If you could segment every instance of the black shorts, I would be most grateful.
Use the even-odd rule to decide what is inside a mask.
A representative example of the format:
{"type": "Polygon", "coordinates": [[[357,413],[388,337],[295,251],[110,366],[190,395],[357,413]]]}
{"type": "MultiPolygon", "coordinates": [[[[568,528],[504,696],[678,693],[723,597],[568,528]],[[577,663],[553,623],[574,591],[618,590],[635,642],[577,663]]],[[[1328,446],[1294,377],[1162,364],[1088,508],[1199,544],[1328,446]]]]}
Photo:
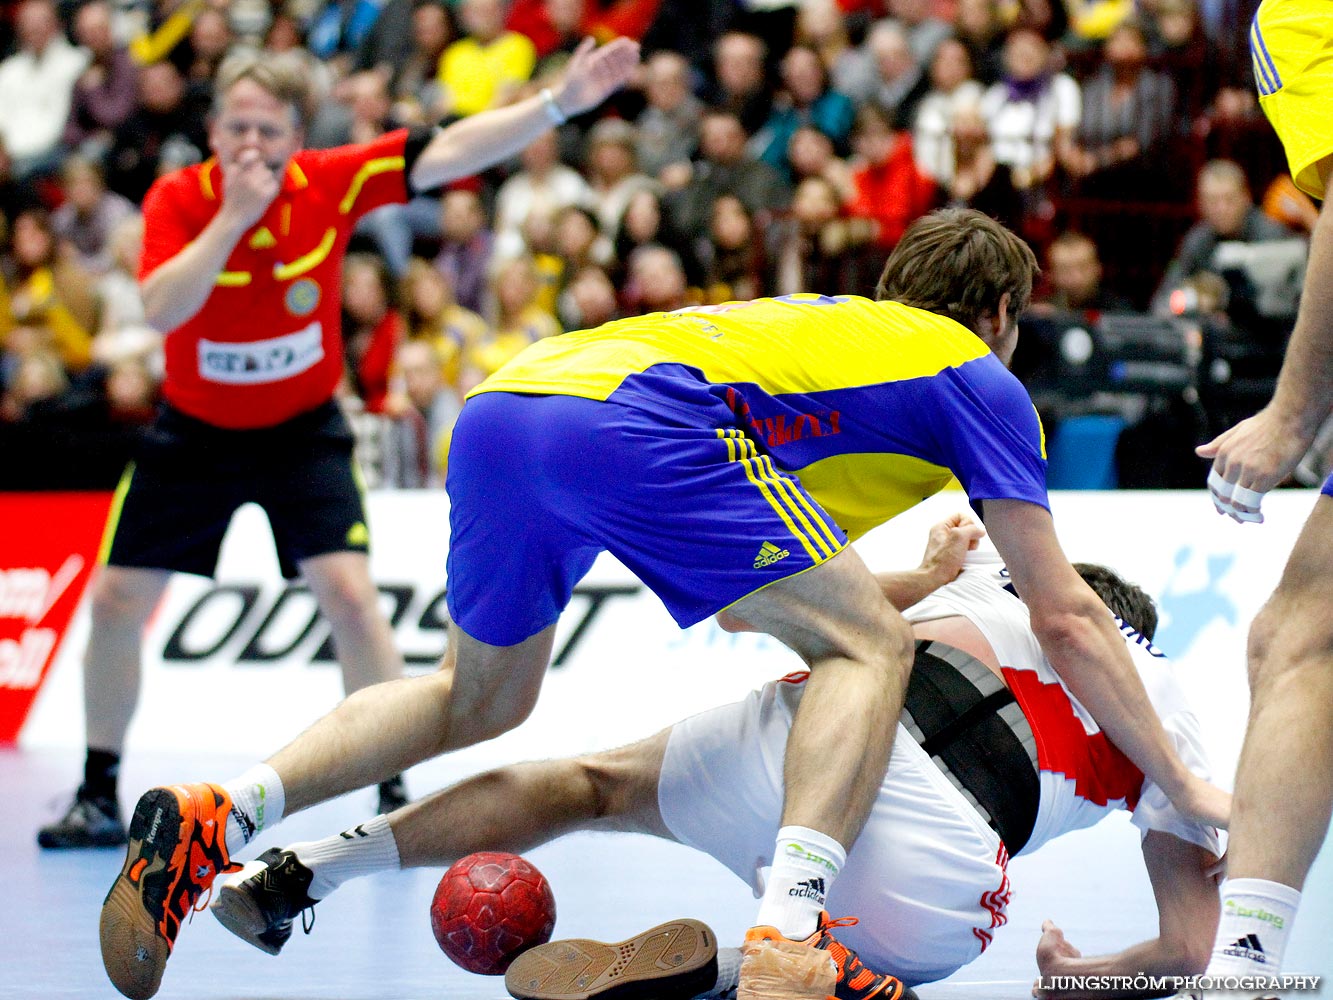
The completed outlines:
{"type": "Polygon", "coordinates": [[[261,506],[270,521],[283,576],[295,578],[300,560],[337,551],[367,551],[369,540],[363,497],[353,463],[353,436],[336,402],[331,402],[273,427],[248,430],[221,429],[164,406],[120,483],[107,525],[108,565],[163,569],[207,576],[215,572],[221,542],[235,510],[249,501],[261,506]]]}

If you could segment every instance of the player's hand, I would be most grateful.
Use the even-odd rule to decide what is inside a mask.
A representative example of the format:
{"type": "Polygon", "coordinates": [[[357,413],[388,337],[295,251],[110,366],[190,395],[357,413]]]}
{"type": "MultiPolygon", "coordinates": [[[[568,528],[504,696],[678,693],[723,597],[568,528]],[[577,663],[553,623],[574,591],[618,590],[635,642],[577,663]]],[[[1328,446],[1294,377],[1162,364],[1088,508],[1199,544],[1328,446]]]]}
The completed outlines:
{"type": "Polygon", "coordinates": [[[1191,773],[1180,795],[1171,796],[1172,803],[1179,812],[1199,822],[1221,829],[1228,829],[1232,804],[1232,795],[1191,773]]]}
{"type": "Polygon", "coordinates": [[[605,99],[631,79],[639,63],[639,44],[631,39],[620,37],[597,49],[592,37],[586,37],[570,58],[561,85],[555,95],[560,109],[569,117],[577,116],[601,104],[605,99]]]}
{"type": "Polygon", "coordinates": [[[1066,960],[1082,958],[1081,952],[1068,941],[1060,928],[1048,919],[1042,923],[1042,934],[1036,949],[1036,958],[1040,978],[1033,984],[1032,995],[1043,1000],[1055,996],[1054,992],[1042,988],[1042,980],[1054,976],[1064,974],[1063,970],[1066,960]]]}
{"type": "Polygon", "coordinates": [[[1209,442],[1196,448],[1196,455],[1214,461],[1208,477],[1208,487],[1217,511],[1239,522],[1260,522],[1264,520],[1260,508],[1264,495],[1290,476],[1311,443],[1270,405],[1257,414],[1242,421],[1209,442]]]}
{"type": "Polygon", "coordinates": [[[955,514],[931,528],[920,568],[937,587],[943,586],[955,579],[961,573],[967,553],[975,548],[986,532],[981,525],[962,514],[955,514]]]}
{"type": "Polygon", "coordinates": [[[277,195],[280,188],[280,175],[269,165],[256,149],[245,149],[240,152],[231,163],[221,163],[223,175],[223,209],[247,228],[257,223],[277,195]]]}

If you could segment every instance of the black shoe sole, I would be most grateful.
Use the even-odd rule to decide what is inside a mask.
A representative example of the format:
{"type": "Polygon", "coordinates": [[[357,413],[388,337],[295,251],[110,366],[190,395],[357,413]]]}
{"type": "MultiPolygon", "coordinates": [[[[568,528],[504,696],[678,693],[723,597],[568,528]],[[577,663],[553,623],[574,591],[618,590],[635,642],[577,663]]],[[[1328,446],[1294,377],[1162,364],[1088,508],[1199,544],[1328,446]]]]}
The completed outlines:
{"type": "Polygon", "coordinates": [[[593,996],[603,1000],[688,1000],[715,986],[717,977],[717,940],[710,927],[696,920],[682,919],[665,923],[624,941],[612,944],[582,939],[553,942],[530,949],[517,957],[504,976],[506,989],[517,1000],[587,1000],[593,996]]]}
{"type": "Polygon", "coordinates": [[[173,792],[160,787],[143,794],[136,807],[128,831],[129,847],[123,868],[113,883],[101,910],[99,933],[104,966],[111,981],[121,993],[132,1000],[146,1000],[157,992],[172,947],[158,930],[153,912],[162,913],[172,878],[170,867],[181,832],[182,820],[179,801],[173,792]]]}

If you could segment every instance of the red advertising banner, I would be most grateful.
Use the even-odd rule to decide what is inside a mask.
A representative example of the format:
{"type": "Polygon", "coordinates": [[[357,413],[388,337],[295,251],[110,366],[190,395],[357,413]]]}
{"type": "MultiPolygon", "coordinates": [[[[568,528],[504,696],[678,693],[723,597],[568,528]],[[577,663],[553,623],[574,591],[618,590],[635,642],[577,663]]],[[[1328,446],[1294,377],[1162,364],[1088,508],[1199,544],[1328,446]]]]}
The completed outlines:
{"type": "Polygon", "coordinates": [[[0,493],[0,614],[0,745],[14,744],[94,570],[111,496],[104,493],[0,493]]]}

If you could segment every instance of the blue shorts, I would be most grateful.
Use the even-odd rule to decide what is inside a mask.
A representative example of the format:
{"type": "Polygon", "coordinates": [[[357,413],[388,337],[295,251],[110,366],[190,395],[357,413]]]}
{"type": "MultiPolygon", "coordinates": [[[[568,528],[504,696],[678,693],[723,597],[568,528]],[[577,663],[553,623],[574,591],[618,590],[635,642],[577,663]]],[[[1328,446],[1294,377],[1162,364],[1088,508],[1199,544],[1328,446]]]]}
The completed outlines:
{"type": "Polygon", "coordinates": [[[1321,490],[1321,494],[1333,497],[1333,474],[1330,474],[1323,485],[1321,490]]]}
{"type": "Polygon", "coordinates": [[[469,636],[492,645],[514,645],[555,623],[577,584],[603,549],[612,553],[661,599],[681,628],[694,624],[766,586],[822,563],[847,546],[846,536],[792,475],[777,468],[742,431],[728,407],[699,386],[696,398],[653,413],[626,404],[571,397],[485,392],[466,402],[452,435],[447,482],[451,504],[447,602],[451,617],[469,636]]]}

